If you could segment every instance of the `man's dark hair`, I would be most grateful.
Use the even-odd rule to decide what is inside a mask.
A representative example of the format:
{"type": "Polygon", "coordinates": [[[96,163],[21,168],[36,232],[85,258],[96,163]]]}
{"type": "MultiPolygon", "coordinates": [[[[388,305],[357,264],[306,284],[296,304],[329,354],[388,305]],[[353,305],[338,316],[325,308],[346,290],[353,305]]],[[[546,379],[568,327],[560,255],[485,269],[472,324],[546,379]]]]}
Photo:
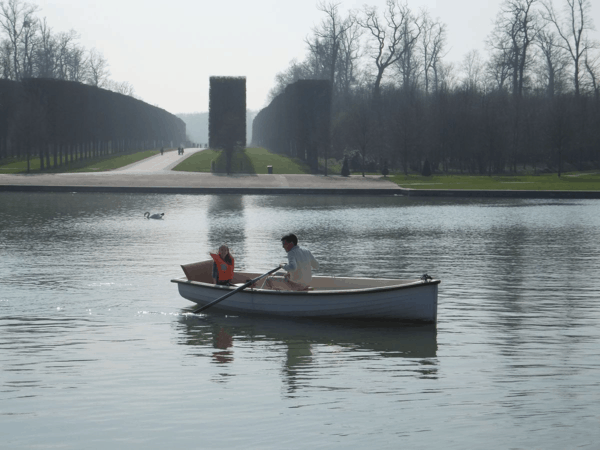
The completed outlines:
{"type": "Polygon", "coordinates": [[[299,244],[298,243],[298,239],[295,234],[294,234],[291,233],[286,235],[281,238],[281,241],[291,242],[295,245],[299,244]]]}

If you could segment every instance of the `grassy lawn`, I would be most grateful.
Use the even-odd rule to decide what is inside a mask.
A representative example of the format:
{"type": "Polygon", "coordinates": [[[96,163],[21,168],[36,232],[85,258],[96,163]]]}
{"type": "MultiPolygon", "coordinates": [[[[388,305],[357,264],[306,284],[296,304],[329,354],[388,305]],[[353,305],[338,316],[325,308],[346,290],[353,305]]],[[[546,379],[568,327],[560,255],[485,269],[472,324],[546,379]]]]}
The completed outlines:
{"type": "Polygon", "coordinates": [[[204,150],[200,151],[191,156],[187,158],[171,170],[177,171],[194,172],[211,172],[211,161],[216,160],[220,153],[216,151],[209,149],[204,150]]]}
{"type": "MultiPolygon", "coordinates": [[[[436,175],[425,177],[415,174],[393,174],[380,180],[389,180],[404,188],[421,189],[505,190],[559,190],[570,191],[579,190],[600,191],[600,173],[575,173],[566,173],[559,177],[554,174],[502,176],[436,175]]],[[[235,152],[232,163],[233,173],[260,174],[267,174],[267,166],[272,165],[274,174],[311,174],[310,169],[303,161],[272,153],[262,148],[247,148],[243,151],[235,152]]],[[[51,168],[40,172],[40,161],[38,157],[30,159],[30,173],[96,172],[108,171],[120,168],[158,154],[159,149],[145,151],[128,153],[93,159],[81,160],[55,169],[51,168]]],[[[225,173],[225,156],[224,152],[207,149],[196,153],[180,163],[173,170],[191,172],[211,172],[211,162],[215,162],[217,173],[225,173]]],[[[27,172],[27,160],[5,160],[0,162],[0,173],[16,174],[27,172]]],[[[341,172],[341,162],[331,159],[328,162],[328,171],[331,175],[341,172]]],[[[319,160],[320,165],[324,167],[324,160],[319,160]]],[[[379,172],[371,174],[382,176],[379,172]]],[[[352,174],[360,175],[359,171],[352,174]]]]}
{"type": "Polygon", "coordinates": [[[555,174],[532,175],[522,176],[496,176],[440,175],[425,177],[418,175],[396,175],[387,177],[392,181],[405,188],[420,189],[454,189],[487,190],[586,190],[595,191],[600,190],[600,173],[567,173],[559,177],[555,174]]]}
{"type": "MultiPolygon", "coordinates": [[[[42,171],[40,169],[40,158],[30,158],[30,173],[54,173],[77,172],[97,172],[114,170],[158,154],[160,150],[149,150],[146,151],[117,155],[109,155],[106,157],[91,159],[80,160],[55,168],[46,169],[42,171]]],[[[14,174],[27,172],[27,160],[13,160],[0,163],[0,173],[10,173],[14,174]]],[[[53,157],[50,161],[53,162],[53,157]]]]}
{"type": "Polygon", "coordinates": [[[112,157],[107,159],[101,159],[89,164],[85,163],[85,166],[75,169],[69,170],[72,172],[87,172],[108,171],[120,168],[158,154],[161,150],[149,150],[126,155],[112,157]]]}
{"type": "MultiPolygon", "coordinates": [[[[234,153],[232,164],[233,173],[267,174],[267,165],[273,166],[273,174],[303,174],[310,173],[310,169],[302,162],[284,156],[271,153],[262,148],[246,148],[245,151],[234,153]]],[[[201,172],[211,172],[211,163],[214,159],[216,166],[216,172],[221,173],[225,173],[225,156],[224,152],[207,149],[199,152],[189,157],[173,169],[178,171],[201,172]]]]}

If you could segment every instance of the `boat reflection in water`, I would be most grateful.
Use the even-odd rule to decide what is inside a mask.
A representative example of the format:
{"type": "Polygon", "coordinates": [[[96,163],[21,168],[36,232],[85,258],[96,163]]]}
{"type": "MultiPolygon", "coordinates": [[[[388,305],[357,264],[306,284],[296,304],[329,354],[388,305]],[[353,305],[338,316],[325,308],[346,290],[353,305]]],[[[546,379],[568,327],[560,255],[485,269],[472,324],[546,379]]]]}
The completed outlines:
{"type": "Polygon", "coordinates": [[[238,317],[212,313],[203,317],[185,313],[179,321],[182,332],[181,344],[195,347],[191,354],[206,356],[206,348],[211,347],[213,362],[223,364],[234,362],[234,344],[242,352],[241,348],[253,348],[252,358],[273,359],[273,351],[279,351],[285,355],[285,373],[289,390],[294,390],[293,386],[298,374],[303,368],[321,363],[328,353],[344,354],[344,357],[356,360],[356,358],[368,359],[371,363],[382,358],[403,358],[412,359],[410,372],[419,377],[435,378],[437,374],[437,361],[431,361],[437,354],[437,332],[435,324],[405,324],[371,321],[323,321],[311,319],[284,319],[260,316],[238,317]],[[268,351],[260,351],[268,345],[268,351]]]}

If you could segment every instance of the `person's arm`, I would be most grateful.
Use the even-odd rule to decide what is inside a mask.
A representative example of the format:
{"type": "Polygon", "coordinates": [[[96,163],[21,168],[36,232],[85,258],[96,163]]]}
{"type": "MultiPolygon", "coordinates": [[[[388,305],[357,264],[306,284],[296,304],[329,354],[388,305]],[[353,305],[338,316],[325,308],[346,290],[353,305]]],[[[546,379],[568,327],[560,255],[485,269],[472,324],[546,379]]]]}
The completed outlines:
{"type": "Polygon", "coordinates": [[[319,268],[319,264],[317,260],[314,257],[310,251],[310,259],[311,267],[316,270],[320,269],[319,268]]]}
{"type": "Polygon", "coordinates": [[[215,262],[213,262],[212,271],[212,276],[214,285],[215,284],[217,284],[218,280],[218,270],[215,262]]]}

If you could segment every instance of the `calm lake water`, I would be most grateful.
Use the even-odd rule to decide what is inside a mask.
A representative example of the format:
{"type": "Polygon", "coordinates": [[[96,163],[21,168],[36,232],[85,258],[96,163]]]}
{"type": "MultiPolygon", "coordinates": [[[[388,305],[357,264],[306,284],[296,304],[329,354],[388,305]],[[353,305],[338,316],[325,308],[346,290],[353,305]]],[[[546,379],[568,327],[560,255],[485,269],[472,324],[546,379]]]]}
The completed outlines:
{"type": "Polygon", "coordinates": [[[544,449],[599,448],[600,428],[600,201],[556,200],[361,198],[302,196],[203,196],[177,195],[1,193],[0,200],[0,446],[4,449],[39,448],[144,448],[377,449],[544,449]],[[269,270],[286,259],[278,238],[292,230],[321,262],[321,275],[415,278],[425,273],[441,279],[437,326],[344,323],[188,314],[193,305],[179,296],[172,278],[183,275],[179,265],[204,259],[222,243],[228,243],[241,269],[269,270]],[[166,213],[163,221],[144,220],[144,211],[166,213]]]}

